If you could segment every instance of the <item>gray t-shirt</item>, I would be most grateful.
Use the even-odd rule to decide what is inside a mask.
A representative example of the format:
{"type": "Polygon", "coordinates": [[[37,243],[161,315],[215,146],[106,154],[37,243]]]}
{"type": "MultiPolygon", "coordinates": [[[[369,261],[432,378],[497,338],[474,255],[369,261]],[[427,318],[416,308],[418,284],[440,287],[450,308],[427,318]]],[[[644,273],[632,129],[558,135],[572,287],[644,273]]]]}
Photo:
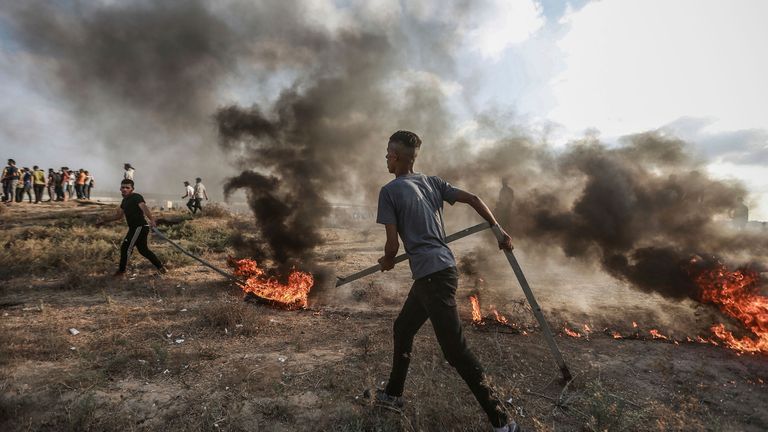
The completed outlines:
{"type": "Polygon", "coordinates": [[[379,197],[377,224],[395,224],[408,256],[413,279],[418,279],[433,273],[456,265],[455,258],[445,242],[445,233],[443,221],[443,201],[454,204],[457,190],[441,178],[434,176],[426,176],[420,173],[414,173],[395,178],[381,189],[379,197]]]}

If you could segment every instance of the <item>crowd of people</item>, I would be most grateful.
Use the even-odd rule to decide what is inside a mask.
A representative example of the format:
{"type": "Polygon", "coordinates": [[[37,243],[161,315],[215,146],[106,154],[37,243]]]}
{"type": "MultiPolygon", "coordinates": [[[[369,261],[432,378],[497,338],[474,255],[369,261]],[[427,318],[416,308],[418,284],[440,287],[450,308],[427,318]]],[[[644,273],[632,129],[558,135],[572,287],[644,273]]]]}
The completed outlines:
{"type": "MultiPolygon", "coordinates": [[[[26,167],[19,168],[14,159],[8,159],[7,164],[2,172],[2,202],[7,204],[22,203],[26,197],[29,203],[37,203],[57,201],[64,202],[73,199],[91,200],[91,192],[95,185],[94,176],[86,169],[73,170],[65,166],[57,170],[49,168],[47,172],[35,165],[30,169],[26,167]],[[47,191],[47,199],[44,198],[47,191]]],[[[194,186],[184,180],[185,192],[181,199],[187,199],[186,206],[193,215],[202,210],[202,201],[209,199],[201,178],[197,177],[194,186]]],[[[129,163],[125,163],[123,178],[127,180],[134,180],[135,168],[129,163]]]]}
{"type": "Polygon", "coordinates": [[[70,199],[90,199],[91,192],[95,185],[94,176],[86,169],[73,170],[66,166],[56,170],[49,168],[47,172],[37,166],[19,168],[14,159],[8,159],[7,165],[3,170],[1,179],[3,188],[2,201],[7,205],[24,202],[25,195],[29,203],[33,203],[33,193],[35,204],[43,202],[58,201],[66,201],[70,199]],[[42,199],[47,191],[47,200],[42,199]]]}

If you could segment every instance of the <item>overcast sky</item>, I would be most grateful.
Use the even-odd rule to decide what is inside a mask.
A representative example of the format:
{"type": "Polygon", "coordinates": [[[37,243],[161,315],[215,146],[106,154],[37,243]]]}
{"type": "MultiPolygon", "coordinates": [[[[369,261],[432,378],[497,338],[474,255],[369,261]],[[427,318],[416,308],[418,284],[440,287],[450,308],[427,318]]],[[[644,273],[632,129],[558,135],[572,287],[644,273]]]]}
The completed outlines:
{"type": "MultiPolygon", "coordinates": [[[[719,177],[738,179],[747,184],[752,219],[768,220],[768,115],[768,53],[764,47],[768,36],[768,2],[757,0],[616,0],[586,1],[486,0],[475,2],[475,12],[457,21],[456,9],[439,0],[377,0],[360,4],[340,0],[312,0],[304,3],[308,23],[331,32],[352,25],[361,27],[413,20],[422,28],[410,28],[414,34],[431,27],[456,27],[457,45],[453,70],[442,74],[440,64],[428,63],[427,46],[411,47],[408,53],[413,62],[403,69],[403,75],[438,82],[459,120],[454,134],[472,135],[477,129],[476,115],[491,110],[513,113],[518,120],[561,146],[589,132],[608,142],[616,142],[620,136],[660,128],[689,142],[697,155],[707,160],[710,172],[719,177]]],[[[201,176],[209,179],[209,189],[218,190],[228,170],[228,158],[215,149],[215,134],[177,133],[179,126],[146,125],[155,140],[188,141],[192,155],[158,146],[148,149],[128,139],[116,139],[115,130],[139,140],[147,137],[128,133],[136,129],[130,105],[109,118],[94,113],[93,124],[63,94],[60,82],[54,82],[47,67],[60,53],[29,49],[28,41],[19,39],[11,0],[0,0],[0,158],[14,157],[21,165],[87,167],[94,171],[101,187],[120,178],[122,161],[129,161],[147,172],[155,191],[181,192],[181,180],[201,176]],[[173,167],[174,176],[163,176],[164,167],[173,167]],[[177,175],[179,166],[186,175],[177,175]]],[[[292,70],[283,68],[257,84],[247,74],[223,74],[213,90],[215,104],[242,103],[274,99],[283,88],[292,85],[292,70]]],[[[61,15],[76,14],[78,2],[60,1],[61,15]]]]}

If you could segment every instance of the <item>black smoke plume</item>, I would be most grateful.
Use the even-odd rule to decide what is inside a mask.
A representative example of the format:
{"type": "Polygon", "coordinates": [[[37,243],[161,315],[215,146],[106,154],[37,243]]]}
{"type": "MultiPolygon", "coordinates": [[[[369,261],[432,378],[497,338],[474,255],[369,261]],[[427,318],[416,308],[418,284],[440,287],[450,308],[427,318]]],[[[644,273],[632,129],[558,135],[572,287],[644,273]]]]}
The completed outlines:
{"type": "Polygon", "coordinates": [[[78,126],[104,139],[104,151],[120,165],[132,154],[144,154],[156,184],[189,178],[191,170],[205,178],[229,176],[224,192],[245,191],[259,227],[259,238],[242,237],[237,245],[256,259],[272,259],[280,270],[311,264],[311,250],[323,241],[318,230],[333,203],[374,203],[379,187],[390,179],[383,164],[386,139],[396,129],[410,129],[425,140],[415,170],[442,176],[455,185],[481,195],[499,214],[520,247],[544,254],[556,249],[566,256],[600,264],[605,271],[640,288],[675,298],[695,296],[683,269],[692,256],[723,256],[742,262],[764,258],[768,250],[766,234],[726,229],[723,222],[746,195],[743,186],[712,179],[685,143],[656,131],[628,137],[618,145],[608,145],[591,136],[558,150],[513,117],[493,110],[474,114],[477,132],[461,138],[453,134],[459,121],[449,112],[441,81],[460,80],[453,67],[460,38],[457,23],[476,6],[465,1],[450,7],[451,22],[429,23],[409,15],[405,6],[400,17],[387,17],[350,5],[347,17],[330,26],[331,17],[306,15],[307,4],[299,1],[227,2],[215,3],[192,0],[101,2],[47,2],[35,0],[4,4],[0,18],[35,65],[41,83],[55,89],[78,114],[78,126]],[[183,165],[145,155],[163,151],[168,155],[185,154],[183,165]],[[515,193],[498,194],[503,177],[515,193]],[[254,94],[231,94],[250,82],[254,94]]]}
{"type": "Polygon", "coordinates": [[[692,262],[716,263],[723,258],[740,265],[768,256],[768,233],[734,229],[730,223],[730,215],[747,195],[742,185],[713,179],[704,173],[705,167],[693,157],[686,143],[657,131],[626,137],[619,145],[609,146],[592,138],[572,143],[560,154],[536,146],[529,140],[500,141],[480,154],[468,173],[485,172],[485,181],[492,182],[493,178],[510,177],[509,184],[517,188],[512,202],[495,206],[510,213],[497,215],[507,222],[507,230],[530,250],[549,250],[548,245],[555,246],[567,257],[598,262],[606,272],[646,292],[655,292],[674,299],[697,298],[698,290],[691,277],[697,270],[692,262]],[[512,161],[514,152],[525,155],[523,172],[515,168],[497,171],[487,168],[501,160],[512,161]]]}

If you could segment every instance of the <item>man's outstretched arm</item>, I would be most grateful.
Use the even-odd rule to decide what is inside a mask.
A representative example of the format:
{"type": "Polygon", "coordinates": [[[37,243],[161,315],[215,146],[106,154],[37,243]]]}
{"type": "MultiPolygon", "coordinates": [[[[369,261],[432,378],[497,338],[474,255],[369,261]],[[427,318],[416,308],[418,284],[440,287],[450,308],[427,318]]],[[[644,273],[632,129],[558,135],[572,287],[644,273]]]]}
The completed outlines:
{"type": "MultiPolygon", "coordinates": [[[[494,225],[498,225],[498,223],[491,211],[481,198],[471,193],[456,188],[456,201],[470,205],[476,212],[492,226],[494,225]]],[[[504,238],[499,243],[499,248],[501,249],[512,250],[513,248],[511,237],[506,232],[503,228],[500,227],[504,238]]]]}

